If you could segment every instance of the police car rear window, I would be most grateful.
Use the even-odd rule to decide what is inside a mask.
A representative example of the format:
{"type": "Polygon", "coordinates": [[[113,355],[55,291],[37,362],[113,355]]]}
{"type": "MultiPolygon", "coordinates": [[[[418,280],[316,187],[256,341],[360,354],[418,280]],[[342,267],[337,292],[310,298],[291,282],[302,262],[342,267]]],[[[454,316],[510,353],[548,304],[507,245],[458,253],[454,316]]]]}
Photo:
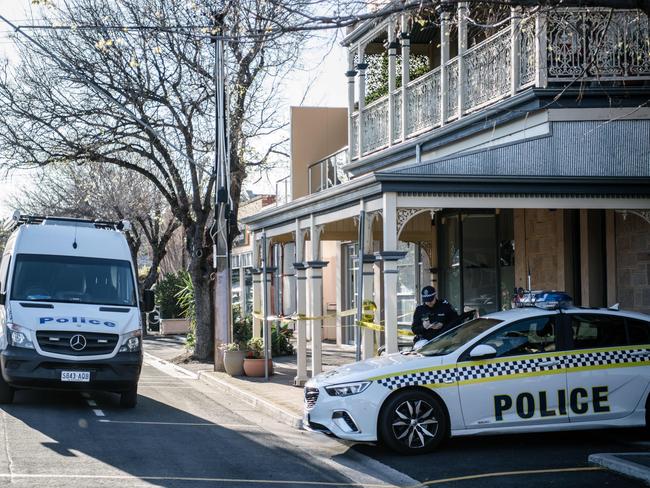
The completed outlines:
{"type": "Polygon", "coordinates": [[[467,342],[471,340],[489,329],[502,322],[501,320],[490,318],[479,318],[474,320],[467,322],[435,338],[418,351],[421,354],[427,356],[441,356],[449,354],[453,352],[467,342]]]}

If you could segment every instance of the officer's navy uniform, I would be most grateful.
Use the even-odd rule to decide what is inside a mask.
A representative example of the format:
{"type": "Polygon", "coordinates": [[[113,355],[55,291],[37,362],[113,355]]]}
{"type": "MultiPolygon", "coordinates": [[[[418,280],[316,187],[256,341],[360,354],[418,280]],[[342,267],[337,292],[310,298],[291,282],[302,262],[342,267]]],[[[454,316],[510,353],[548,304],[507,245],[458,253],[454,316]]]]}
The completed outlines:
{"type": "Polygon", "coordinates": [[[447,300],[440,300],[438,299],[433,307],[423,304],[418,306],[415,310],[411,329],[415,335],[415,341],[423,339],[430,340],[453,327],[454,323],[459,317],[457,313],[447,300]],[[423,319],[428,316],[429,323],[433,324],[440,321],[444,326],[439,329],[435,329],[431,328],[427,329],[423,327],[423,319]]]}

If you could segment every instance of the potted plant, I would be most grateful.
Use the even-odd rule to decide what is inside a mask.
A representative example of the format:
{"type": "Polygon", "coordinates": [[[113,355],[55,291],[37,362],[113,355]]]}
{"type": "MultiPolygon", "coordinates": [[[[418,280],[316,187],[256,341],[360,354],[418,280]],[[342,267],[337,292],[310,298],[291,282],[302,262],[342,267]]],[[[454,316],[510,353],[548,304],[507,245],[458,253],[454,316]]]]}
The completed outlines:
{"type": "MultiPolygon", "coordinates": [[[[245,374],[252,377],[260,377],[265,375],[264,354],[264,344],[262,338],[258,337],[249,340],[247,344],[248,350],[243,366],[245,374]]],[[[272,360],[268,358],[268,370],[269,374],[273,374],[273,367],[272,360]]]]}
{"type": "Polygon", "coordinates": [[[244,369],[243,365],[245,356],[245,351],[240,350],[240,345],[237,343],[227,343],[222,345],[224,356],[223,355],[224,368],[227,374],[231,376],[242,376],[244,373],[244,369]]]}

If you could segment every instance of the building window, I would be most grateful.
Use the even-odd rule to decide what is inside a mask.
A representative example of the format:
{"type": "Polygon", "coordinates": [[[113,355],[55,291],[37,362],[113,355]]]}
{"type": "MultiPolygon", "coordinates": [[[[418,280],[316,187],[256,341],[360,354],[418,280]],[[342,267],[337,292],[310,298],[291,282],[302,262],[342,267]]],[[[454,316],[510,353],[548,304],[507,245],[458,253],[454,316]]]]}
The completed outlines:
{"type": "Polygon", "coordinates": [[[466,309],[476,309],[481,315],[511,307],[510,302],[514,285],[514,230],[512,210],[491,211],[465,210],[445,213],[441,219],[439,233],[439,280],[440,296],[447,299],[460,312],[466,309]]]}

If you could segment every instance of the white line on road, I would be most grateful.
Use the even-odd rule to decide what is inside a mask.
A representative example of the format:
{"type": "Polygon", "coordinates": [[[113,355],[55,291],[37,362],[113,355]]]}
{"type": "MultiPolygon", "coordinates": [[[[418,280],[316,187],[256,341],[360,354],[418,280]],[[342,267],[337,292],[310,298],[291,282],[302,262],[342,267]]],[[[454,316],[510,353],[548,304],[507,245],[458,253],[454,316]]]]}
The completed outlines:
{"type": "Polygon", "coordinates": [[[97,404],[94,400],[88,399],[87,401],[88,405],[92,407],[96,407],[97,405],[97,404]]]}
{"type": "Polygon", "coordinates": [[[105,415],[103,411],[99,409],[93,409],[94,414],[99,417],[104,417],[105,415]]]}
{"type": "Polygon", "coordinates": [[[151,425],[158,425],[181,426],[208,426],[230,428],[252,428],[259,430],[257,426],[253,424],[231,423],[227,423],[219,424],[207,422],[198,422],[194,423],[190,422],[170,422],[148,421],[121,421],[102,419],[98,422],[105,423],[128,424],[151,425]]]}
{"type": "Polygon", "coordinates": [[[185,379],[198,379],[198,375],[190,372],[179,367],[177,367],[172,363],[165,361],[163,361],[156,357],[150,354],[145,352],[144,355],[144,360],[145,364],[149,365],[173,377],[185,379]]]}

